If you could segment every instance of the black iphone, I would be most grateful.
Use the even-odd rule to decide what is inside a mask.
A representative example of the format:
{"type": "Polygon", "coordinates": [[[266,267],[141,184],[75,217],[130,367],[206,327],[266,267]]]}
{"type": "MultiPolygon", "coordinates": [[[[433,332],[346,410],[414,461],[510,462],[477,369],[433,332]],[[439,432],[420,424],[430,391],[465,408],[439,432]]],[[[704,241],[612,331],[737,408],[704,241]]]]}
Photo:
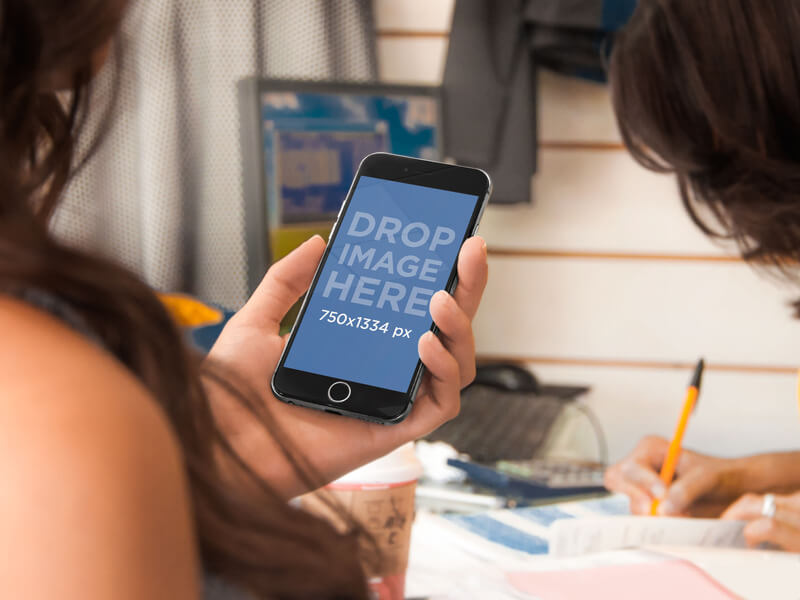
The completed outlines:
{"type": "Polygon", "coordinates": [[[376,152],[363,159],[331,233],[330,240],[271,382],[274,395],[289,403],[384,424],[400,423],[409,413],[424,370],[418,355],[418,340],[427,330],[435,329],[428,307],[432,295],[440,290],[453,291],[456,285],[456,263],[461,244],[475,232],[490,194],[491,181],[482,170],[376,152]]]}

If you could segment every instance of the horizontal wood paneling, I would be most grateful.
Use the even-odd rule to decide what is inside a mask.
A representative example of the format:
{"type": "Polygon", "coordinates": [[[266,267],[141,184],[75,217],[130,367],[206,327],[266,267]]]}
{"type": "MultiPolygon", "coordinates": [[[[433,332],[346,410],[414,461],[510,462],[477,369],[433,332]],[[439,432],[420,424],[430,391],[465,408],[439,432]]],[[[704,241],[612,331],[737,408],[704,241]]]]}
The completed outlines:
{"type": "Polygon", "coordinates": [[[376,26],[378,30],[433,31],[447,33],[450,29],[455,0],[374,0],[376,26]]]}
{"type": "Polygon", "coordinates": [[[387,29],[382,29],[377,32],[378,38],[426,38],[449,39],[449,33],[444,31],[426,30],[387,29]]]}
{"type": "MultiPolygon", "coordinates": [[[[595,367],[621,369],[676,370],[689,371],[695,368],[696,361],[689,362],[669,361],[650,361],[630,359],[605,359],[578,357],[559,357],[504,355],[481,353],[477,355],[477,360],[482,363],[535,363],[541,365],[548,365],[574,367],[595,367]]],[[[705,362],[705,372],[723,372],[741,374],[774,375],[795,375],[799,371],[795,365],[754,365],[750,364],[709,362],[705,362]]]]}
{"type": "Polygon", "coordinates": [[[478,354],[563,359],[687,363],[703,355],[712,363],[776,367],[793,367],[800,356],[800,323],[792,319],[787,303],[793,291],[761,278],[744,264],[688,263],[502,258],[490,258],[490,281],[475,326],[478,354]]]}
{"type": "Polygon", "coordinates": [[[675,255],[724,255],[728,251],[707,239],[692,223],[681,204],[673,177],[651,173],[634,162],[627,153],[583,150],[562,150],[544,149],[539,152],[539,170],[532,183],[534,204],[518,206],[491,206],[485,213],[480,231],[493,249],[529,249],[574,252],[592,252],[675,255]]]}
{"type": "Polygon", "coordinates": [[[609,260],[663,261],[670,262],[712,262],[739,263],[743,261],[741,257],[733,255],[701,255],[679,254],[656,254],[637,252],[623,252],[549,250],[529,249],[489,248],[490,255],[500,257],[527,258],[549,258],[572,259],[609,260]]]}
{"type": "Polygon", "coordinates": [[[438,85],[442,78],[447,47],[447,39],[435,37],[379,37],[377,44],[377,50],[379,66],[379,73],[381,80],[388,82],[438,85]]]}
{"type": "MultiPolygon", "coordinates": [[[[738,456],[770,451],[800,449],[800,418],[795,388],[796,374],[740,374],[711,369],[705,376],[698,406],[689,424],[685,440],[686,447],[712,454],[727,456],[738,456]]],[[[582,383],[594,387],[586,399],[586,404],[596,412],[608,439],[610,459],[618,460],[630,451],[642,436],[652,434],[668,437],[672,436],[692,369],[677,370],[610,368],[587,366],[564,366],[533,363],[529,365],[543,383],[582,383]]],[[[555,451],[594,457],[596,450],[594,436],[585,420],[577,416],[556,442],[555,451]]]]}
{"type": "Polygon", "coordinates": [[[539,140],[538,145],[539,149],[572,150],[591,150],[617,152],[626,151],[625,144],[613,142],[604,142],[577,140],[573,141],[563,141],[539,140]]]}

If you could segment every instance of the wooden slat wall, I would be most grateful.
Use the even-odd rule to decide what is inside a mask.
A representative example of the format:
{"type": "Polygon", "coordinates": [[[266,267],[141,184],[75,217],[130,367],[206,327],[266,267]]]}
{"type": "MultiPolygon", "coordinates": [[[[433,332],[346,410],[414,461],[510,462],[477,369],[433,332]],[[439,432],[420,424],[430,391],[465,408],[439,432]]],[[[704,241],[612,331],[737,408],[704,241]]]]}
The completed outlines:
{"type": "MultiPolygon", "coordinates": [[[[490,244],[490,285],[475,325],[479,356],[528,362],[543,381],[592,384],[594,388],[586,402],[597,412],[608,436],[611,459],[619,458],[645,433],[669,434],[677,416],[692,362],[703,354],[710,364],[700,405],[688,435],[689,444],[701,450],[729,455],[800,446],[800,419],[795,391],[795,368],[800,365],[800,323],[791,319],[788,305],[794,290],[755,274],[729,247],[712,243],[695,229],[681,207],[673,179],[650,173],[635,164],[622,148],[606,87],[542,72],[540,83],[540,172],[532,181],[533,206],[493,207],[487,210],[481,232],[490,244]]],[[[384,80],[435,84],[441,80],[453,0],[376,0],[380,69],[384,80]]],[[[570,428],[559,443],[565,448],[590,454],[594,443],[584,427],[570,428]]]]}

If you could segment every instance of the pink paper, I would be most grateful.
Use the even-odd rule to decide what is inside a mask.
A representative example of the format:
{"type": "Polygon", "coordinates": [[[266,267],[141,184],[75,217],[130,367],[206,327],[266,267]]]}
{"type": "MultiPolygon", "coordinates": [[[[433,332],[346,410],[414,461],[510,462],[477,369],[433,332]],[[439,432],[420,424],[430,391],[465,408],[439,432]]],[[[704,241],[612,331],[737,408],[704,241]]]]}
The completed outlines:
{"type": "Polygon", "coordinates": [[[698,568],[690,563],[677,559],[636,564],[599,566],[580,569],[543,572],[514,572],[507,575],[509,581],[517,590],[543,600],[678,600],[682,599],[723,600],[734,600],[738,598],[698,568]]]}

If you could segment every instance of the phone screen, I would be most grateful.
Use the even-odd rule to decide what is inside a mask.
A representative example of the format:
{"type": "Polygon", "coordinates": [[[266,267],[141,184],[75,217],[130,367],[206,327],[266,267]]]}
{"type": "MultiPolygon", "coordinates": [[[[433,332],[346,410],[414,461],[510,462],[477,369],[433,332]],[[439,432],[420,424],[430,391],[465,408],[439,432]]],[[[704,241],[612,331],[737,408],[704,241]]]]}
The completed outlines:
{"type": "Polygon", "coordinates": [[[305,311],[284,364],[288,368],[405,393],[411,383],[418,361],[418,340],[431,327],[432,321],[428,308],[432,295],[446,287],[479,197],[461,193],[362,175],[358,180],[305,311]]]}

